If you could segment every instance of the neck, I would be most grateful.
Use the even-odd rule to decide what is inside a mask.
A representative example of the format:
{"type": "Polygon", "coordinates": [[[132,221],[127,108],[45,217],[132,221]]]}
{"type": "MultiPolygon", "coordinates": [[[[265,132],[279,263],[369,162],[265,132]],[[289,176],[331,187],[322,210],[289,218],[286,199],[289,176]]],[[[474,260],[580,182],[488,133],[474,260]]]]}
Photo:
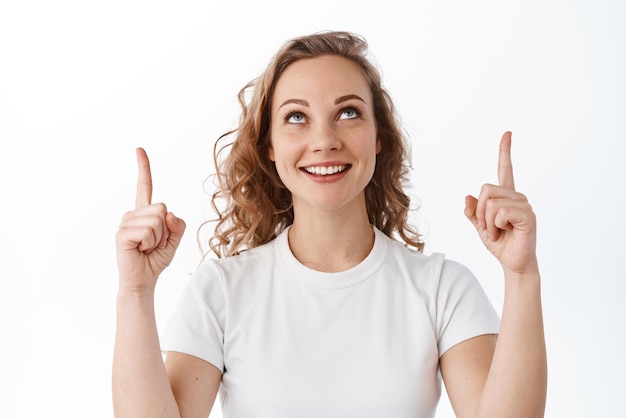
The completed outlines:
{"type": "Polygon", "coordinates": [[[303,264],[315,270],[325,272],[337,272],[347,270],[357,265],[365,259],[372,249],[374,242],[374,232],[367,215],[364,210],[361,214],[348,213],[345,217],[336,213],[328,214],[328,216],[295,216],[294,221],[289,231],[289,245],[294,256],[303,264]]]}

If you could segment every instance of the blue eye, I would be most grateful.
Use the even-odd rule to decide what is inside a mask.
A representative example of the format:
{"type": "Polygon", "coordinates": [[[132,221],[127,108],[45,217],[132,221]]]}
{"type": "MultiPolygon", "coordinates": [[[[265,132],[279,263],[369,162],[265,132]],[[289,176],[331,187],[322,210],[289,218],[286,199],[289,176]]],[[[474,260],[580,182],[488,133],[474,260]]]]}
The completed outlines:
{"type": "Polygon", "coordinates": [[[340,114],[339,119],[351,119],[358,118],[361,114],[358,109],[352,108],[346,108],[341,110],[340,114]]]}
{"type": "Polygon", "coordinates": [[[301,124],[306,122],[305,118],[303,114],[298,112],[292,112],[287,115],[285,119],[286,122],[289,123],[297,124],[301,124]]]}

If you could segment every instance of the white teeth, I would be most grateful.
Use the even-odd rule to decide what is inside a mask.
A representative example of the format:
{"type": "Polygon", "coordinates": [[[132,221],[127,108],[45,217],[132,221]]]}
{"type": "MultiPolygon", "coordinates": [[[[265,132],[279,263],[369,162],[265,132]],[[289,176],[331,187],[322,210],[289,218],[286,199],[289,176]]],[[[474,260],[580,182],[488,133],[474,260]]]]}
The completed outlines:
{"type": "Polygon", "coordinates": [[[344,171],[348,167],[345,165],[338,165],[336,166],[328,166],[318,167],[320,166],[312,167],[305,167],[304,170],[311,174],[320,175],[324,176],[325,175],[329,175],[344,171]]]}

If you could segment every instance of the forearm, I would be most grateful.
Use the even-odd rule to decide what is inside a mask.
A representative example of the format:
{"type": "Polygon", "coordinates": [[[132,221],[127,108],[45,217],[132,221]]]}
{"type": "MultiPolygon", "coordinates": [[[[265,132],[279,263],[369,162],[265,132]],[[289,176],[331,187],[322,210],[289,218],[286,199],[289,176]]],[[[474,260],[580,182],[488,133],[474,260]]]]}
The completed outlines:
{"type": "Polygon", "coordinates": [[[138,295],[119,291],[117,303],[117,323],[113,365],[113,400],[115,416],[119,418],[126,417],[149,417],[153,418],[162,417],[181,417],[169,383],[162,357],[154,312],[154,295],[138,295]]]}
{"type": "Polygon", "coordinates": [[[547,382],[547,365],[540,290],[540,276],[538,271],[521,277],[505,274],[505,293],[500,332],[489,373],[480,402],[478,417],[544,417],[547,382]]]}

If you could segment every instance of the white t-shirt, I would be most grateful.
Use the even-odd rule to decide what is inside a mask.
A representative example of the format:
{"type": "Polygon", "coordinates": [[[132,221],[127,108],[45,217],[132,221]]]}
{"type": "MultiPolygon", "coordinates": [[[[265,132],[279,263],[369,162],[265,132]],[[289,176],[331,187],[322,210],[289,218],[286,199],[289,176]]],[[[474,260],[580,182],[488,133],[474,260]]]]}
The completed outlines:
{"type": "Polygon", "coordinates": [[[438,254],[427,256],[411,250],[375,229],[375,243],[368,257],[358,265],[344,272],[326,273],[315,271],[301,264],[290,251],[286,230],[271,242],[233,257],[207,260],[193,276],[162,338],[162,350],[182,352],[204,359],[223,371],[220,393],[224,418],[367,417],[423,418],[433,417],[441,390],[438,358],[450,347],[471,337],[499,332],[499,319],[475,277],[463,266],[438,254]]]}

